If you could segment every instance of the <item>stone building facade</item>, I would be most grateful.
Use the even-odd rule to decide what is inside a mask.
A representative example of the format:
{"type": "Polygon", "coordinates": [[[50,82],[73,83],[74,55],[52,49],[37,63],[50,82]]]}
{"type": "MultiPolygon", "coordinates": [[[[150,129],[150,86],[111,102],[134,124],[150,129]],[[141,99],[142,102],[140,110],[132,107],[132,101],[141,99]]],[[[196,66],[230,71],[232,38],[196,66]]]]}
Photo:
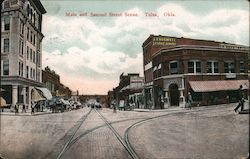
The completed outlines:
{"type": "Polygon", "coordinates": [[[17,103],[21,103],[26,105],[30,107],[33,96],[34,91],[36,91],[35,88],[42,88],[40,91],[49,93],[43,89],[42,76],[42,40],[44,36],[42,33],[42,15],[46,13],[45,9],[39,0],[4,0],[2,4],[1,17],[1,76],[1,94],[8,104],[13,105],[17,103]]]}

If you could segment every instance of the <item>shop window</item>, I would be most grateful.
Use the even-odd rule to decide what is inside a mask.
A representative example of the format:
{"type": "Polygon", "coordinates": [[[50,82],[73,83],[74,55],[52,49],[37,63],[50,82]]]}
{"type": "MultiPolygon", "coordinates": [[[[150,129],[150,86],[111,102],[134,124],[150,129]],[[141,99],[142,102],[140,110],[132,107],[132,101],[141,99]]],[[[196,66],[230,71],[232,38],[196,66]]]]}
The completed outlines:
{"type": "Polygon", "coordinates": [[[216,61],[208,61],[207,64],[207,73],[218,73],[219,71],[218,66],[218,62],[216,61]]]}
{"type": "Polygon", "coordinates": [[[10,29],[10,18],[9,17],[5,17],[4,20],[4,29],[5,31],[9,31],[10,29]]]}
{"type": "Polygon", "coordinates": [[[171,61],[169,65],[170,67],[169,66],[170,70],[170,74],[178,74],[178,61],[171,61]]]}
{"type": "Polygon", "coordinates": [[[226,62],[224,62],[224,69],[225,73],[235,73],[235,66],[234,62],[228,61],[226,62]]]}
{"type": "Polygon", "coordinates": [[[191,60],[193,61],[188,61],[188,73],[201,73],[201,62],[197,60],[191,60]]]}
{"type": "Polygon", "coordinates": [[[240,61],[240,73],[245,73],[246,71],[245,70],[244,61],[240,61]]]}
{"type": "Polygon", "coordinates": [[[4,52],[9,52],[9,39],[4,39],[4,52]]]}
{"type": "Polygon", "coordinates": [[[194,102],[195,101],[202,101],[202,93],[198,92],[191,92],[191,94],[194,102]]]}
{"type": "Polygon", "coordinates": [[[4,60],[3,63],[3,75],[9,75],[9,60],[4,60]]]}

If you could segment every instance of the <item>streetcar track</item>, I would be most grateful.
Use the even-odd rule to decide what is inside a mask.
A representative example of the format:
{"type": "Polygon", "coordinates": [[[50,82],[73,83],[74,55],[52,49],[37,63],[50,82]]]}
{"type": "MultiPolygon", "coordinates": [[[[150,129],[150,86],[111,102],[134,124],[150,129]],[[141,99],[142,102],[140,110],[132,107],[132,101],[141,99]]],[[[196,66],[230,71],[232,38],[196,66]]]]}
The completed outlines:
{"type": "Polygon", "coordinates": [[[75,129],[72,134],[68,134],[68,136],[70,136],[69,140],[68,140],[61,151],[57,157],[57,159],[61,159],[64,153],[67,149],[67,148],[73,139],[73,138],[78,130],[86,119],[87,119],[88,115],[91,113],[92,109],[90,109],[89,112],[81,117],[80,120],[78,120],[76,125],[72,128],[70,129],[75,129]]]}
{"type": "MultiPolygon", "coordinates": [[[[127,128],[124,134],[124,139],[127,145],[133,153],[137,154],[138,158],[139,156],[136,152],[134,148],[130,142],[129,139],[129,131],[133,128],[144,123],[145,122],[159,118],[164,117],[166,116],[176,114],[174,115],[179,114],[185,114],[197,112],[201,112],[205,110],[215,110],[220,108],[222,107],[218,107],[214,109],[210,108],[204,109],[192,110],[190,113],[190,110],[183,111],[179,112],[178,110],[178,112],[174,112],[170,113],[157,116],[153,117],[150,117],[137,122],[133,124],[127,128]]],[[[227,106],[222,106],[225,107],[227,106]]]]}
{"type": "MultiPolygon", "coordinates": [[[[129,139],[129,131],[136,126],[140,125],[145,122],[155,119],[163,117],[170,115],[177,114],[185,114],[197,112],[200,112],[208,110],[214,110],[219,109],[223,107],[228,107],[226,106],[221,106],[219,107],[213,107],[204,109],[192,110],[186,110],[182,111],[176,110],[171,110],[167,111],[167,114],[163,114],[158,116],[143,118],[144,117],[140,118],[127,119],[111,122],[109,123],[95,108],[95,110],[102,119],[105,123],[106,124],[101,125],[85,131],[80,135],[73,139],[73,138],[78,130],[82,124],[86,119],[92,110],[92,109],[86,114],[78,121],[76,122],[80,122],[80,123],[74,133],[68,141],[64,146],[64,147],[58,156],[57,159],[60,159],[67,150],[72,146],[80,139],[90,133],[98,129],[106,126],[107,124],[109,128],[110,128],[117,138],[129,153],[132,158],[135,159],[139,159],[139,155],[136,153],[134,148],[130,142],[129,139]],[[115,124],[117,123],[124,122],[132,120],[140,120],[138,119],[143,119],[139,121],[134,123],[128,127],[125,131],[124,135],[124,139],[118,134],[111,124],[115,124]]],[[[76,128],[75,127],[71,128],[72,129],[76,128]]]]}
{"type": "Polygon", "coordinates": [[[135,159],[139,159],[139,158],[135,152],[134,154],[134,151],[130,149],[131,148],[127,146],[127,145],[119,134],[114,128],[107,120],[104,116],[95,109],[95,110],[97,113],[102,119],[114,134],[116,136],[119,141],[127,151],[132,158],[135,159]]]}

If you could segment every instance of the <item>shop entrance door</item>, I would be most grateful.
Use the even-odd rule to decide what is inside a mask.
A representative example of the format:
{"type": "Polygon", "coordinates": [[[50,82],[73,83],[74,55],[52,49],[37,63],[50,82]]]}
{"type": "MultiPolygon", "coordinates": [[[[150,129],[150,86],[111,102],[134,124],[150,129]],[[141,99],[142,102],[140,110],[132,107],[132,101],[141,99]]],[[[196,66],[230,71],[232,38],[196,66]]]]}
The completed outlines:
{"type": "Polygon", "coordinates": [[[170,105],[173,106],[179,106],[179,102],[180,94],[178,89],[178,85],[176,84],[172,84],[169,86],[170,100],[170,105]]]}

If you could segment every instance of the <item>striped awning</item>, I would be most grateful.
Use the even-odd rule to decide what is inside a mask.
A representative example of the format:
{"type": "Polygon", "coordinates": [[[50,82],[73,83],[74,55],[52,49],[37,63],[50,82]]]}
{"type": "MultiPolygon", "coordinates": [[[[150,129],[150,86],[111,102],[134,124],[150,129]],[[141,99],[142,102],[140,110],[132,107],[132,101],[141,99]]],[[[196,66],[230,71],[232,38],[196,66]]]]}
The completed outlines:
{"type": "Polygon", "coordinates": [[[221,80],[219,81],[189,81],[189,83],[194,92],[208,92],[221,91],[234,90],[238,90],[241,84],[243,87],[243,89],[249,89],[249,81],[247,80],[221,80]]]}
{"type": "Polygon", "coordinates": [[[47,99],[43,97],[42,93],[35,89],[34,88],[31,94],[31,97],[32,101],[39,102],[37,101],[41,101],[47,99]]]}

